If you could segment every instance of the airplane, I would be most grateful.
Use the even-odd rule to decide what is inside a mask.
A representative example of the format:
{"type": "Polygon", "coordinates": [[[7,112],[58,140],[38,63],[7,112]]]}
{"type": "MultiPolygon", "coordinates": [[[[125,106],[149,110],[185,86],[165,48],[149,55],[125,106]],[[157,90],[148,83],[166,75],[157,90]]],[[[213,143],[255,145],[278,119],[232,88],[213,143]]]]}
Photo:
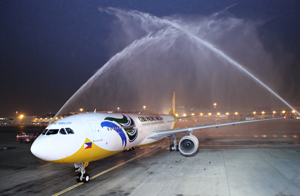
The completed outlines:
{"type": "Polygon", "coordinates": [[[136,147],[154,143],[169,137],[174,142],[170,147],[170,151],[178,151],[185,156],[191,156],[195,155],[198,149],[199,143],[198,139],[193,135],[193,131],[208,128],[218,127],[253,122],[285,118],[285,114],[283,117],[263,119],[242,121],[205,125],[183,128],[174,129],[176,121],[175,108],[175,93],[174,91],[171,109],[168,115],[164,115],[117,113],[82,113],[73,115],[56,121],[46,127],[46,128],[33,143],[31,147],[32,154],[42,160],[57,163],[72,163],[79,173],[76,178],[77,182],[89,182],[90,176],[86,173],[86,169],[89,163],[112,155],[127,149],[133,149],[136,147]],[[177,145],[176,134],[187,132],[188,134],[180,139],[177,145]]]}

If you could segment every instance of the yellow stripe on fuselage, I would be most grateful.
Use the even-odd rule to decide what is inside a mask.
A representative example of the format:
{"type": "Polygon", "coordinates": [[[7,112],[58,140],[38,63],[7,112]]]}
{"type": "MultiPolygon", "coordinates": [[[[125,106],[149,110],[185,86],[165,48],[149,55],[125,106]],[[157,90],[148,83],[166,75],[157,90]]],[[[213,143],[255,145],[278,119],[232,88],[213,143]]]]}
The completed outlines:
{"type": "Polygon", "coordinates": [[[109,151],[99,147],[97,145],[87,138],[86,139],[84,143],[78,151],[72,155],[62,159],[52,161],[50,162],[59,163],[73,163],[86,162],[90,162],[98,160],[109,156],[117,153],[122,151],[109,151]],[[92,142],[92,144],[91,148],[85,149],[84,148],[84,144],[91,142],[92,142]]]}

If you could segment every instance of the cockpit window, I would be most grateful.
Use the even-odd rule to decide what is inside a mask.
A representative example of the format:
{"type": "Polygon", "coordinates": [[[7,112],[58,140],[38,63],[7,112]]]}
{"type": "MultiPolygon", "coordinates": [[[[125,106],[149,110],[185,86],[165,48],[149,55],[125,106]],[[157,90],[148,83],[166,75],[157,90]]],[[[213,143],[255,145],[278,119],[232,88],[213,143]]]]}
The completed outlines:
{"type": "Polygon", "coordinates": [[[53,135],[58,133],[59,129],[49,129],[46,135],[53,135]]]}
{"type": "Polygon", "coordinates": [[[65,128],[68,134],[74,134],[74,131],[70,128],[65,128]]]}
{"type": "Polygon", "coordinates": [[[49,129],[45,129],[42,133],[42,135],[45,135],[48,130],[49,129]]]}
{"type": "Polygon", "coordinates": [[[59,132],[61,134],[66,135],[66,132],[64,128],[61,128],[59,132]]]}

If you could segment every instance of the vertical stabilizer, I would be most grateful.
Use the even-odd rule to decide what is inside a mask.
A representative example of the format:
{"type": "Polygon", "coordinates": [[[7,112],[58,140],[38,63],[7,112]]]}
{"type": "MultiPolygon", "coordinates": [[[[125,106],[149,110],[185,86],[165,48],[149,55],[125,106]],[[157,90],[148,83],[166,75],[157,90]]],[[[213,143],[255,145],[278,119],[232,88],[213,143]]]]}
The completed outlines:
{"type": "Polygon", "coordinates": [[[173,98],[171,108],[170,107],[169,115],[173,116],[176,121],[175,107],[175,92],[173,92],[173,98]]]}

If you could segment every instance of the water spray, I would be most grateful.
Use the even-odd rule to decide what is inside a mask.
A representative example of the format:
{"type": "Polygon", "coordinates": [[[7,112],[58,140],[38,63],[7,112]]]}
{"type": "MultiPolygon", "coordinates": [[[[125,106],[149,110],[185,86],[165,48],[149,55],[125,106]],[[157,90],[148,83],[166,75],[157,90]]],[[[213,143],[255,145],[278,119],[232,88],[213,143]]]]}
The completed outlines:
{"type": "Polygon", "coordinates": [[[90,87],[96,79],[113,65],[126,57],[130,54],[135,52],[135,50],[143,46],[148,43],[156,42],[161,39],[166,31],[174,37],[175,29],[177,33],[180,32],[196,42],[196,43],[200,44],[208,49],[218,56],[225,60],[243,72],[266,89],[286,105],[293,110],[300,116],[300,113],[296,110],[282,98],[270,88],[266,85],[240,64],[235,61],[222,51],[207,41],[200,38],[195,34],[191,31],[178,23],[164,18],[159,18],[155,16],[137,11],[125,11],[114,8],[99,8],[100,11],[115,15],[121,20],[125,20],[122,16],[126,15],[132,18],[136,18],[142,21],[142,27],[146,29],[147,35],[141,38],[136,40],[132,43],[126,47],[120,52],[115,55],[101,68],[86,82],[75,92],[61,108],[57,113],[53,119],[71,102],[74,98],[86,88],[90,87]],[[151,32],[148,31],[152,28],[148,28],[154,26],[155,30],[151,32]],[[151,23],[147,22],[148,19],[151,23]],[[145,26],[145,24],[150,26],[145,26]]]}
{"type": "MultiPolygon", "coordinates": [[[[142,17],[148,19],[152,20],[155,19],[155,20],[173,27],[179,30],[188,36],[192,38],[206,47],[217,55],[223,58],[228,61],[231,65],[233,65],[245,73],[249,76],[266,89],[281,101],[291,109],[295,111],[299,116],[300,114],[300,113],[280,96],[276,93],[269,87],[251,73],[247,70],[240,64],[238,63],[223,52],[208,42],[198,37],[185,29],[179,24],[166,19],[162,19],[155,16],[151,16],[151,15],[136,11],[128,13],[122,10],[121,10],[114,8],[109,8],[110,10],[121,13],[140,18],[142,21],[142,17]]],[[[101,9],[100,11],[106,11],[102,9],[101,9]]],[[[110,14],[112,13],[108,12],[106,12],[110,14]]]]}

